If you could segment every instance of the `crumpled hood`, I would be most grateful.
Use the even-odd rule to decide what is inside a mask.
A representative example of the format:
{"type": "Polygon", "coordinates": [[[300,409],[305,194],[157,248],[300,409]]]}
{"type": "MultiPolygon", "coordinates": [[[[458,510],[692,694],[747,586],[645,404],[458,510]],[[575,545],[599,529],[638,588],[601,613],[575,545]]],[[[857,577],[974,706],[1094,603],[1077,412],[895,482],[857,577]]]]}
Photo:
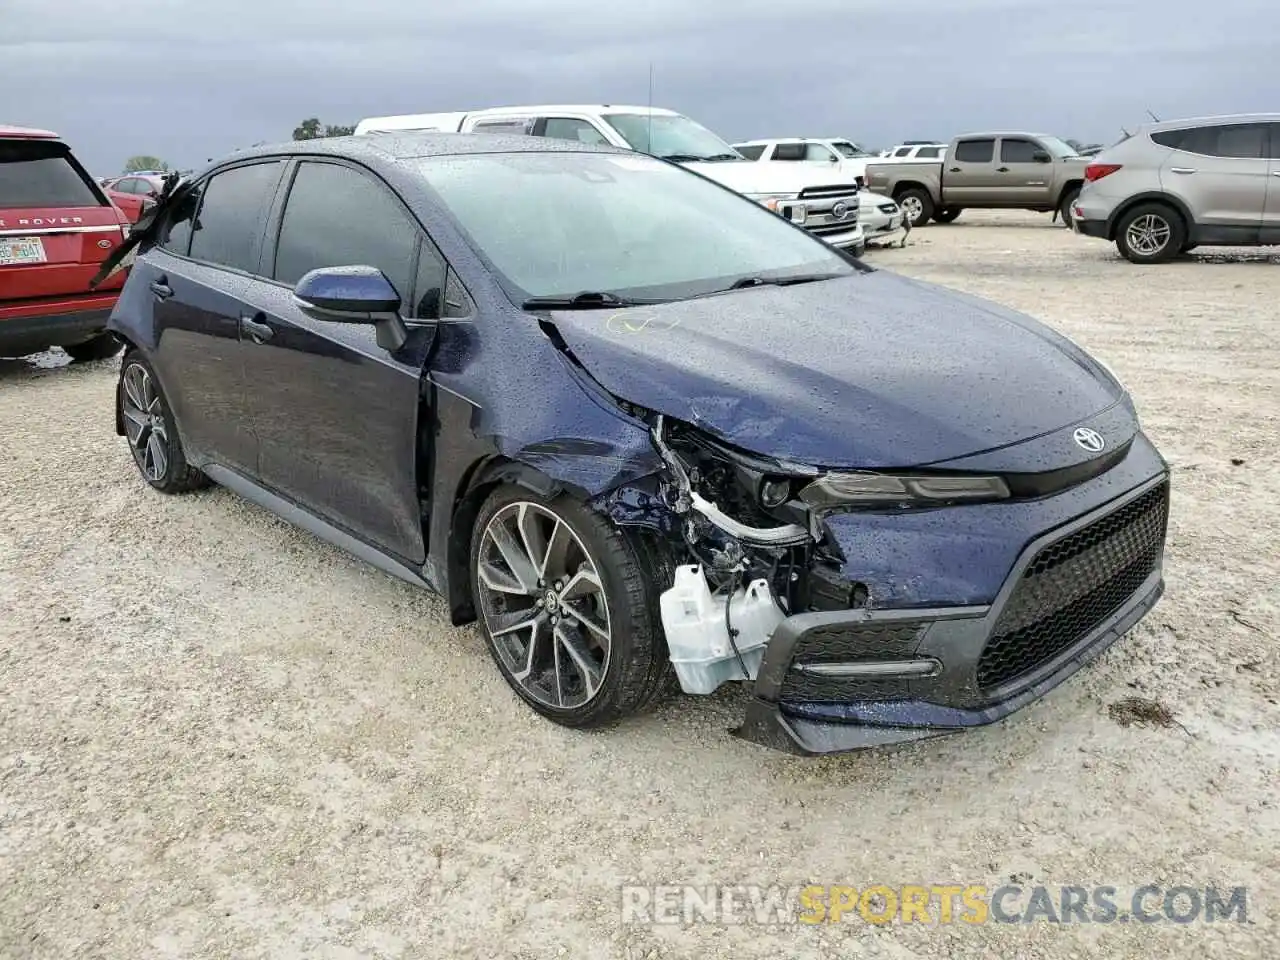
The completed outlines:
{"type": "Polygon", "coordinates": [[[875,468],[920,466],[987,451],[1055,431],[1106,409],[1124,396],[1123,389],[1079,348],[1033,319],[979,299],[881,270],[842,279],[787,287],[762,287],[680,302],[612,311],[556,311],[550,316],[567,345],[590,374],[615,396],[695,425],[745,450],[817,466],[875,468]]]}
{"type": "Polygon", "coordinates": [[[844,176],[840,171],[827,169],[813,170],[813,164],[742,161],[690,162],[681,165],[742,194],[798,194],[807,187],[819,185],[853,184],[853,178],[844,176]]]}

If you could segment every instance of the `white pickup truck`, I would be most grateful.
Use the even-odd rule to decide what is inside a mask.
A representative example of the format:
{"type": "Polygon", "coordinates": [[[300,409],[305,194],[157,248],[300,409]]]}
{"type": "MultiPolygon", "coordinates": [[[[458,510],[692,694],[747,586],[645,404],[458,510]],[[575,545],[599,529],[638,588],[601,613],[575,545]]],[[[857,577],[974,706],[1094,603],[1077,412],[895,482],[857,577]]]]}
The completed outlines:
{"type": "Polygon", "coordinates": [[[748,161],[723,139],[689,118],[668,109],[617,105],[553,105],[508,107],[462,112],[375,117],[361,120],[354,130],[356,135],[401,131],[426,131],[523,134],[610,145],[649,154],[678,163],[768,207],[833,246],[860,256],[865,247],[865,235],[859,220],[858,185],[808,164],[765,164],[748,161]]]}

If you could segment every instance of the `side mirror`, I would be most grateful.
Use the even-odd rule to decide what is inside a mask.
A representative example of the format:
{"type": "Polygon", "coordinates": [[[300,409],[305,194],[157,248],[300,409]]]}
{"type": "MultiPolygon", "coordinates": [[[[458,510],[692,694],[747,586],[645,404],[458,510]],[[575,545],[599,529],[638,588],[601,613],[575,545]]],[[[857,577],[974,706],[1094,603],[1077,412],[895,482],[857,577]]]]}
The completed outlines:
{"type": "Polygon", "coordinates": [[[1033,151],[1032,157],[1033,161],[1039,163],[1050,163],[1052,159],[1051,155],[1047,151],[1040,149],[1033,151]]]}
{"type": "Polygon", "coordinates": [[[375,325],[378,346],[391,352],[398,350],[407,339],[407,329],[398,313],[402,303],[393,285],[379,269],[365,265],[318,268],[309,272],[296,283],[293,296],[296,305],[310,316],[327,321],[375,325]]]}

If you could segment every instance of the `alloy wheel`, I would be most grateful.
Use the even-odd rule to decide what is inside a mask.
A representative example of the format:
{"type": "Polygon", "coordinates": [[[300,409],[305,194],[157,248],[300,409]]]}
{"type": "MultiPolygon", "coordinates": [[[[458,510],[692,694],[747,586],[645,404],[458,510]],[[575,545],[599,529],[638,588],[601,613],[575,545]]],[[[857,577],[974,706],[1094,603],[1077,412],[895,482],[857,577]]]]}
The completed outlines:
{"type": "Polygon", "coordinates": [[[551,509],[525,500],[503,506],[485,526],[476,561],[476,577],[482,617],[500,661],[521,690],[535,701],[557,709],[574,709],[589,703],[598,694],[608,667],[611,649],[611,627],[608,603],[596,563],[572,527],[551,509]]]}
{"type": "Polygon", "coordinates": [[[914,195],[910,195],[905,197],[900,201],[900,205],[906,216],[906,220],[913,224],[921,216],[923,208],[920,199],[914,195]]]}
{"type": "Polygon", "coordinates": [[[1169,243],[1172,231],[1169,223],[1163,218],[1155,214],[1143,214],[1133,220],[1126,230],[1126,242],[1130,249],[1142,256],[1153,256],[1161,252],[1169,243]]]}
{"type": "Polygon", "coordinates": [[[148,371],[139,363],[131,363],[122,374],[121,408],[125,430],[132,454],[140,470],[149,481],[160,482],[167,472],[169,462],[167,429],[158,392],[148,371]]]}

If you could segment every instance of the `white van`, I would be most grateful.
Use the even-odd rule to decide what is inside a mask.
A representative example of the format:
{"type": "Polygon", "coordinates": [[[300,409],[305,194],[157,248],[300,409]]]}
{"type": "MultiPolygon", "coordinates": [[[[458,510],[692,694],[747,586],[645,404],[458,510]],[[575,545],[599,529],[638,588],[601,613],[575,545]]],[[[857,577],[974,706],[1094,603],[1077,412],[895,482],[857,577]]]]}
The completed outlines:
{"type": "Polygon", "coordinates": [[[522,134],[610,145],[654,155],[680,164],[774,210],[830,244],[860,255],[865,246],[865,236],[858,219],[857,184],[807,164],[762,164],[749,161],[723,139],[687,117],[668,109],[604,104],[521,106],[462,112],[376,117],[359,121],[355,135],[408,131],[522,134]]]}

